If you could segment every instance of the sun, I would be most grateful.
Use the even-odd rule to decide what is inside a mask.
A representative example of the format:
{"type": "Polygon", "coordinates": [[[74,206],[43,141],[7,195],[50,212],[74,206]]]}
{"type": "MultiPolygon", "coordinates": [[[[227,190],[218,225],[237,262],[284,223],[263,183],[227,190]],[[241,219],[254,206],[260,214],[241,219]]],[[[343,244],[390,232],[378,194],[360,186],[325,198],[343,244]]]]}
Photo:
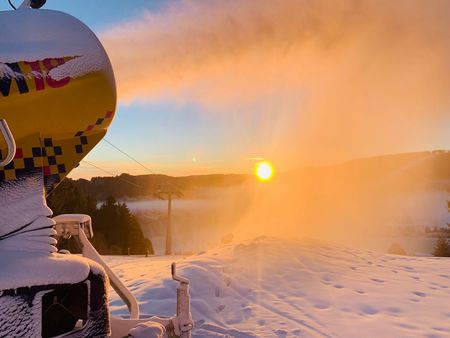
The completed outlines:
{"type": "Polygon", "coordinates": [[[273,177],[274,171],[272,164],[268,162],[264,161],[265,162],[260,162],[256,164],[256,167],[255,174],[259,180],[264,181],[268,181],[273,177]]]}

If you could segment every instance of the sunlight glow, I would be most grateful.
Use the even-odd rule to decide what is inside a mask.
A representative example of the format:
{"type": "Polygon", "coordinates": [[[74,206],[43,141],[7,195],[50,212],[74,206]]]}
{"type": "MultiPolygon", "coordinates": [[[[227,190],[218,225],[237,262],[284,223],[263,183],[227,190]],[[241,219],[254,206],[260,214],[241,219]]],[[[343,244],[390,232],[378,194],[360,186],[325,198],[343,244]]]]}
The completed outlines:
{"type": "Polygon", "coordinates": [[[273,177],[274,171],[273,167],[271,163],[264,161],[266,162],[260,162],[256,164],[256,168],[255,173],[259,180],[264,181],[268,181],[273,177]]]}

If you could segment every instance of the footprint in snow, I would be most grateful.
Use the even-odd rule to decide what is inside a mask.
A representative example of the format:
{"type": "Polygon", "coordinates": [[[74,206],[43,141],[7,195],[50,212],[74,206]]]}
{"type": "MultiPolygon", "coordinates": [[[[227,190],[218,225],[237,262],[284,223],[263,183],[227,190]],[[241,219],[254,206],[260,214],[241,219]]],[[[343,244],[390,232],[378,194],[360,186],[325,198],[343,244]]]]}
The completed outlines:
{"type": "Polygon", "coordinates": [[[324,301],[318,301],[320,302],[316,302],[314,305],[315,308],[322,310],[328,309],[330,305],[328,302],[324,301]]]}
{"type": "Polygon", "coordinates": [[[387,306],[386,311],[392,314],[398,314],[403,313],[403,310],[401,308],[397,307],[388,307],[387,306]]]}
{"type": "Polygon", "coordinates": [[[300,297],[305,297],[307,295],[304,291],[300,290],[296,291],[292,294],[295,296],[300,297]]]}
{"type": "Polygon", "coordinates": [[[283,338],[287,336],[287,331],[280,329],[276,331],[275,332],[279,338],[283,338]]]}
{"type": "Polygon", "coordinates": [[[296,329],[292,331],[292,334],[297,337],[300,337],[301,333],[301,330],[300,329],[296,329]]]}
{"type": "Polygon", "coordinates": [[[429,338],[439,338],[443,337],[441,335],[433,334],[429,334],[424,337],[429,338]]]}
{"type": "Polygon", "coordinates": [[[427,294],[423,292],[417,291],[415,292],[413,292],[416,296],[421,297],[427,297],[427,294]]]}
{"type": "Polygon", "coordinates": [[[433,327],[433,330],[441,332],[450,332],[450,330],[448,328],[444,327],[433,327]]]}
{"type": "Polygon", "coordinates": [[[367,315],[374,315],[378,313],[379,311],[378,309],[370,305],[366,304],[361,304],[359,307],[362,312],[367,315]]]}
{"type": "Polygon", "coordinates": [[[403,269],[407,271],[413,271],[416,269],[414,267],[408,266],[402,266],[403,269]]]}
{"type": "Polygon", "coordinates": [[[220,289],[221,288],[217,287],[215,289],[215,297],[220,297],[220,289]]]}
{"type": "Polygon", "coordinates": [[[417,327],[411,324],[405,323],[399,323],[395,325],[397,325],[397,326],[405,329],[416,330],[417,328],[417,327]]]}
{"type": "Polygon", "coordinates": [[[322,276],[322,283],[326,285],[328,285],[332,283],[333,279],[331,276],[325,275],[326,276],[322,276]]]}
{"type": "Polygon", "coordinates": [[[379,283],[384,283],[385,281],[381,279],[375,278],[370,279],[374,282],[379,283]]]}

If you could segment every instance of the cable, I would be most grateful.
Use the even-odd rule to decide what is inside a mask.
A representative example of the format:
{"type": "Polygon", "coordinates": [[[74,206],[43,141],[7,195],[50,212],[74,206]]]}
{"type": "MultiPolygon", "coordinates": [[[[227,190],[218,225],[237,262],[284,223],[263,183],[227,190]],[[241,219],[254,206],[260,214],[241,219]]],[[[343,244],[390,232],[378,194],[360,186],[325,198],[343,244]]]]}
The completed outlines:
{"type": "MultiPolygon", "coordinates": [[[[119,152],[138,164],[143,168],[149,172],[150,174],[157,175],[155,172],[141,162],[136,159],[125,151],[121,149],[110,141],[106,140],[108,139],[103,138],[102,141],[104,141],[119,152]]],[[[178,187],[173,183],[169,181],[168,177],[164,176],[166,175],[161,175],[165,185],[180,194],[181,194],[180,189],[179,187],[178,187]]],[[[99,168],[97,168],[103,171],[105,171],[103,169],[99,168]]]]}
{"type": "Polygon", "coordinates": [[[118,175],[106,170],[99,167],[85,160],[81,161],[103,172],[113,176],[124,182],[134,186],[141,189],[142,187],[130,181],[126,180],[119,176],[118,175]]]}
{"type": "MultiPolygon", "coordinates": [[[[109,141],[104,138],[101,140],[107,143],[121,153],[145,169],[150,173],[154,175],[158,175],[156,173],[139,161],[109,141]]],[[[171,182],[169,182],[168,178],[164,176],[162,176],[165,184],[175,190],[177,191],[180,189],[176,185],[171,182]]]]}
{"type": "Polygon", "coordinates": [[[152,174],[157,175],[152,170],[140,162],[130,155],[113,144],[109,141],[107,139],[103,138],[102,140],[110,145],[120,152],[124,155],[126,156],[138,164],[152,174]]]}
{"type": "Polygon", "coordinates": [[[9,3],[11,7],[15,10],[17,9],[13,4],[11,1],[12,0],[8,0],[9,3]]]}

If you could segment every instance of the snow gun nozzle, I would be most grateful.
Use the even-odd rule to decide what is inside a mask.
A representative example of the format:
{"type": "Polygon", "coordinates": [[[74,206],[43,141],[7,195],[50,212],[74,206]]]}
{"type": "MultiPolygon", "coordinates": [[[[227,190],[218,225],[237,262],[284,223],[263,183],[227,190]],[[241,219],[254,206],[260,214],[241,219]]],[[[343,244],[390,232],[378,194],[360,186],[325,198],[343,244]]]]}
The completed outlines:
{"type": "Polygon", "coordinates": [[[176,269],[176,264],[174,261],[171,266],[171,269],[172,279],[179,282],[180,283],[189,285],[189,280],[186,278],[182,277],[178,275],[177,276],[176,269]]]}
{"type": "MultiPolygon", "coordinates": [[[[18,7],[22,9],[25,8],[27,8],[38,9],[44,6],[46,2],[46,0],[24,0],[20,6],[18,7]]],[[[13,7],[14,9],[16,8],[14,7],[13,7]]]]}
{"type": "Polygon", "coordinates": [[[43,7],[43,6],[46,2],[46,0],[31,0],[30,3],[31,8],[35,9],[39,9],[39,8],[43,7]]]}

